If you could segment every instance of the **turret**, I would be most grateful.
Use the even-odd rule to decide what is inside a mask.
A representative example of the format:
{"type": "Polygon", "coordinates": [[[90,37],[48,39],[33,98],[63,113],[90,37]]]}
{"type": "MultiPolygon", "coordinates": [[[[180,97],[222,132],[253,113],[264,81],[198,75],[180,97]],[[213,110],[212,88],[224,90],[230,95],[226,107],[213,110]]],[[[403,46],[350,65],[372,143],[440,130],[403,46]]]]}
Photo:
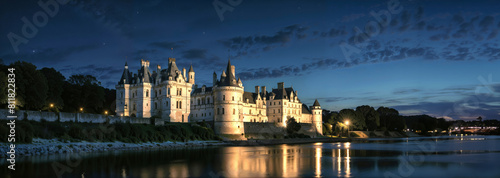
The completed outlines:
{"type": "Polygon", "coordinates": [[[189,76],[188,81],[189,83],[194,84],[195,82],[195,73],[192,65],[191,64],[188,74],[189,75],[188,78],[189,76]]]}
{"type": "Polygon", "coordinates": [[[244,128],[242,111],[239,110],[242,108],[242,103],[239,102],[244,93],[244,89],[242,85],[238,85],[238,81],[236,79],[234,71],[234,66],[231,65],[229,60],[226,70],[222,72],[221,78],[219,82],[216,81],[216,74],[213,75],[214,83],[218,83],[213,87],[214,105],[214,129],[217,134],[222,134],[237,135],[242,136],[244,133],[244,128]]]}
{"type": "Polygon", "coordinates": [[[315,101],[312,107],[311,106],[312,116],[312,122],[315,127],[316,127],[317,133],[322,134],[320,135],[324,134],[322,132],[322,110],[320,105],[318,101],[319,100],[315,100],[315,101]]]}

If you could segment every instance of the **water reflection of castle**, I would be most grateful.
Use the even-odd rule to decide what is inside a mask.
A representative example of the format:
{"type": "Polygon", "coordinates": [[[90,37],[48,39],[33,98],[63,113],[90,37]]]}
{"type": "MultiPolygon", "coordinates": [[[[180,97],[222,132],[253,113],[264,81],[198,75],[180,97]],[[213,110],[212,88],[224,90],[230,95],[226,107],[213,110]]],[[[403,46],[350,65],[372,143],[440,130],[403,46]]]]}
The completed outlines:
{"type": "Polygon", "coordinates": [[[282,145],[274,148],[266,147],[226,147],[223,152],[232,154],[222,161],[222,166],[225,171],[222,176],[229,177],[300,177],[304,176],[309,177],[318,177],[323,176],[322,171],[331,169],[322,167],[322,163],[332,161],[332,170],[336,171],[336,175],[340,177],[351,177],[351,152],[349,148],[350,143],[343,143],[342,148],[332,150],[329,156],[330,150],[325,150],[321,147],[322,143],[318,143],[312,148],[306,148],[302,146],[288,145],[282,145]],[[315,174],[308,174],[313,171],[315,174]]]}

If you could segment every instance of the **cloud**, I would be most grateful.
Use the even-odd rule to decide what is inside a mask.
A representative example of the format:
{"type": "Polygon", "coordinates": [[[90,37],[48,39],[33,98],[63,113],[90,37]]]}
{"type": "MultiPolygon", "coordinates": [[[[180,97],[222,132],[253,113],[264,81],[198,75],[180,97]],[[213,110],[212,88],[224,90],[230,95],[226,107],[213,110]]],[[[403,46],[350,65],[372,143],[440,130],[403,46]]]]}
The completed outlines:
{"type": "Polygon", "coordinates": [[[401,95],[412,94],[422,91],[421,89],[416,89],[400,88],[402,89],[397,89],[393,91],[393,94],[397,95],[401,95]]]}
{"type": "Polygon", "coordinates": [[[348,33],[345,29],[341,29],[331,28],[329,31],[325,32],[321,32],[320,35],[322,37],[330,37],[334,38],[332,37],[344,36],[348,34],[348,33]]]}
{"type": "Polygon", "coordinates": [[[460,15],[457,14],[453,16],[452,20],[458,24],[460,24],[464,22],[466,20],[460,15]]]}
{"type": "Polygon", "coordinates": [[[494,21],[494,17],[492,16],[485,16],[479,23],[479,27],[483,30],[481,31],[485,31],[487,30],[489,26],[493,25],[494,21]]]}
{"type": "Polygon", "coordinates": [[[274,34],[272,35],[262,35],[240,36],[235,37],[227,39],[217,41],[226,47],[237,51],[238,55],[236,57],[240,55],[245,55],[249,53],[244,53],[241,51],[247,51],[253,49],[262,49],[261,52],[265,49],[269,50],[273,48],[277,45],[282,46],[292,41],[292,39],[304,39],[306,36],[305,32],[309,27],[303,27],[297,24],[291,25],[283,28],[274,34]]]}
{"type": "Polygon", "coordinates": [[[448,36],[448,34],[435,34],[437,35],[433,35],[428,38],[432,41],[447,40],[451,37],[448,36]]]}
{"type": "Polygon", "coordinates": [[[173,48],[175,49],[184,47],[189,41],[190,40],[183,40],[179,41],[171,42],[169,41],[153,42],[149,44],[151,46],[169,50],[173,48]]]}
{"type": "Polygon", "coordinates": [[[20,59],[24,61],[29,61],[33,63],[56,64],[65,60],[67,60],[67,57],[73,54],[79,53],[96,49],[101,46],[97,44],[88,44],[86,45],[72,46],[68,47],[54,48],[50,48],[34,49],[31,51],[27,51],[21,52],[17,54],[8,54],[0,57],[7,61],[13,62],[20,59]]]}
{"type": "Polygon", "coordinates": [[[353,14],[347,15],[342,17],[341,22],[348,22],[356,20],[365,16],[365,14],[361,13],[357,13],[359,14],[353,14]]]}
{"type": "Polygon", "coordinates": [[[207,50],[205,49],[188,49],[190,50],[183,51],[182,54],[184,58],[189,59],[197,59],[195,58],[201,59],[205,59],[206,57],[207,50]]]}

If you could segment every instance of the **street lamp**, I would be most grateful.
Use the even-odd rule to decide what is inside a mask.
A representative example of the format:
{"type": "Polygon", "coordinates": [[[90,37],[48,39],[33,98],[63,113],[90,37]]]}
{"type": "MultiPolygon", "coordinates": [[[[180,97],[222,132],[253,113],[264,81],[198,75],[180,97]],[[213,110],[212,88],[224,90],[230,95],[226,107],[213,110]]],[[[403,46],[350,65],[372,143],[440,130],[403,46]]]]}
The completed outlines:
{"type": "Polygon", "coordinates": [[[108,111],[103,112],[105,113],[106,116],[108,113],[108,111]]]}
{"type": "Polygon", "coordinates": [[[349,130],[349,121],[345,121],[345,125],[346,125],[348,129],[347,134],[350,139],[349,130]]]}
{"type": "Polygon", "coordinates": [[[80,110],[80,112],[84,113],[83,112],[83,107],[81,107],[80,110]]]}
{"type": "Polygon", "coordinates": [[[52,102],[50,105],[50,108],[53,108],[54,106],[54,104],[52,102]]]}

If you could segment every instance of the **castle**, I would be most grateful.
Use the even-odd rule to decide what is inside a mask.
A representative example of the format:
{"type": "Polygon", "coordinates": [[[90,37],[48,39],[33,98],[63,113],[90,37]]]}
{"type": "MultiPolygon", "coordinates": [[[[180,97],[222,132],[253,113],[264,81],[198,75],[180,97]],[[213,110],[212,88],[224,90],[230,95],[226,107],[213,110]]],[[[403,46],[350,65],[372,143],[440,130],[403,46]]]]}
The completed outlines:
{"type": "Polygon", "coordinates": [[[277,123],[282,126],[286,126],[287,119],[294,117],[297,122],[313,124],[317,132],[322,134],[322,109],[317,99],[310,108],[299,100],[297,91],[291,87],[285,88],[284,83],[278,83],[277,87],[268,92],[265,86],[255,86],[255,92],[244,91],[243,83],[235,74],[235,66],[228,61],[226,70],[222,71],[220,78],[213,72],[213,83],[211,87],[204,86],[198,87],[195,83],[195,73],[191,65],[187,75],[185,67],[180,71],[176,64],[176,58],[168,58],[168,69],[162,69],[160,65],[152,73],[149,68],[149,61],[141,60],[141,67],[135,74],[130,72],[126,62],[122,76],[116,87],[116,112],[118,116],[131,116],[147,118],[158,116],[169,122],[188,122],[209,121],[214,123],[214,131],[218,134],[226,134],[237,135],[244,134],[244,122],[252,122],[277,123]]]}

